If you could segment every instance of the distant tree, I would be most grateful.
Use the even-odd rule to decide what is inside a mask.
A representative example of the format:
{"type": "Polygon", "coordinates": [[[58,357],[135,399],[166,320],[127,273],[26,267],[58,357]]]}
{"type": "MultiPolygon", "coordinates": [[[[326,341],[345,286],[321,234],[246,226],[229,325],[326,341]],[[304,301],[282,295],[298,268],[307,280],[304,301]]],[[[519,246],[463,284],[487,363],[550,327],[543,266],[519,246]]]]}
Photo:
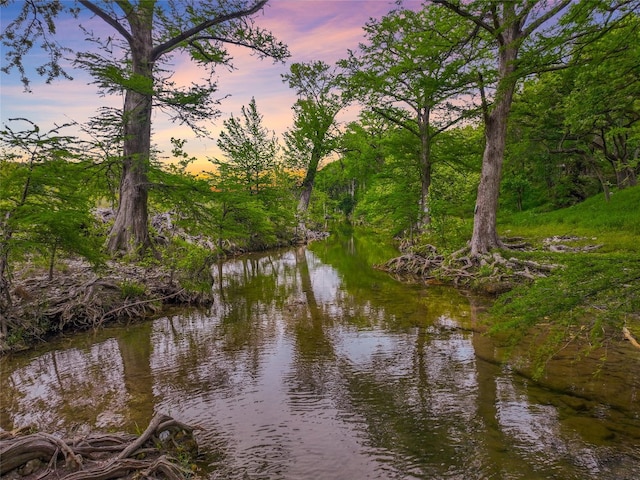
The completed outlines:
{"type": "Polygon", "coordinates": [[[287,48],[266,31],[255,26],[251,18],[266,5],[267,0],[204,0],[196,3],[186,0],[163,2],[153,0],[133,1],[77,0],[76,4],[58,0],[35,0],[22,3],[18,16],[9,22],[1,36],[7,62],[2,71],[18,70],[26,87],[29,83],[24,60],[34,46],[40,46],[48,55],[48,60],[35,71],[50,81],[60,76],[70,78],[60,61],[66,51],[52,38],[64,13],[77,19],[84,9],[111,28],[111,33],[105,38],[96,38],[92,31],[84,30],[96,48],[76,55],[76,64],[88,70],[105,93],[125,94],[122,115],[123,148],[118,210],[107,242],[110,252],[143,250],[150,246],[148,226],[148,174],[151,151],[151,114],[154,105],[174,111],[174,119],[197,128],[197,121],[210,118],[216,113],[212,99],[216,86],[212,78],[213,68],[218,65],[231,65],[232,58],[225,49],[226,44],[245,46],[261,56],[280,60],[288,56],[287,48]],[[210,76],[206,83],[183,88],[176,85],[165,68],[172,54],[187,53],[196,64],[209,68],[210,76]]]}
{"type": "Polygon", "coordinates": [[[563,75],[570,78],[572,90],[563,98],[562,109],[564,113],[565,135],[564,141],[558,145],[558,150],[569,149],[578,152],[590,160],[595,169],[613,172],[613,184],[619,188],[637,185],[638,168],[640,157],[640,104],[636,99],[640,98],[640,17],[636,14],[629,17],[610,33],[587,46],[580,54],[590,56],[594,61],[579,66],[563,75]]]}
{"type": "Polygon", "coordinates": [[[318,173],[316,184],[317,190],[321,190],[326,193],[331,209],[341,211],[348,219],[356,204],[368,187],[373,176],[378,173],[384,161],[381,145],[382,136],[384,127],[379,127],[383,122],[376,117],[372,118],[361,111],[360,121],[348,123],[341,137],[338,152],[339,156],[338,160],[325,166],[318,173]]]}
{"type": "Polygon", "coordinates": [[[304,215],[308,208],[318,167],[321,160],[336,149],[338,145],[339,134],[336,123],[336,115],[349,103],[339,90],[339,78],[335,70],[322,61],[308,63],[295,63],[290,66],[290,73],[282,75],[284,81],[298,94],[299,98],[293,107],[294,115],[294,126],[284,134],[285,142],[285,154],[292,166],[305,170],[297,211],[300,215],[304,215]]]}
{"type": "Polygon", "coordinates": [[[275,132],[269,130],[262,125],[262,118],[257,109],[255,98],[252,98],[248,107],[243,106],[241,110],[242,118],[232,116],[223,122],[224,129],[220,134],[217,144],[227,158],[226,163],[217,159],[214,163],[220,166],[222,162],[227,164],[227,172],[241,178],[250,192],[257,194],[268,181],[268,177],[272,174],[277,162],[277,155],[279,147],[275,132]]]}
{"type": "Polygon", "coordinates": [[[417,226],[430,223],[429,194],[432,179],[433,145],[435,138],[449,128],[472,115],[472,106],[468,105],[477,77],[470,66],[473,46],[468,44],[473,38],[455,15],[444,15],[441,10],[428,5],[418,11],[402,9],[391,12],[380,20],[370,20],[364,28],[367,42],[361,43],[357,52],[350,52],[349,59],[339,62],[347,72],[349,91],[376,114],[407,131],[418,139],[420,147],[417,160],[419,165],[417,170],[421,184],[419,216],[416,220],[417,226]]]}
{"type": "Polygon", "coordinates": [[[420,149],[419,140],[408,131],[399,127],[395,127],[386,132],[380,144],[381,152],[384,158],[384,162],[370,179],[366,190],[360,197],[353,214],[356,223],[362,223],[370,225],[379,230],[385,230],[394,235],[404,234],[412,238],[415,231],[415,221],[420,213],[420,204],[414,200],[419,197],[421,188],[420,178],[417,174],[419,167],[414,161],[420,149]]]}
{"type": "Polygon", "coordinates": [[[212,227],[214,235],[218,240],[219,249],[224,250],[224,241],[239,242],[256,249],[277,243],[275,227],[271,220],[269,212],[262,200],[263,195],[256,195],[248,189],[244,179],[238,178],[233,168],[225,164],[221,164],[216,172],[210,173],[207,179],[210,186],[211,194],[211,201],[208,205],[210,213],[207,217],[206,224],[212,227]]]}

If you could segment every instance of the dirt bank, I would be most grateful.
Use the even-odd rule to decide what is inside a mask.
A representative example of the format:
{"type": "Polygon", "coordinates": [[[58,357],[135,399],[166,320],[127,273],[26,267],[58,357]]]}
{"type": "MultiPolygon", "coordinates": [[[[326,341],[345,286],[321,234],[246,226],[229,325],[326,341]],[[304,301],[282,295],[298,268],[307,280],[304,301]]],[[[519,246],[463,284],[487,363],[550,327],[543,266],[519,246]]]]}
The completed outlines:
{"type": "Polygon", "coordinates": [[[165,307],[176,305],[205,305],[212,300],[212,292],[203,288],[196,289],[183,287],[174,273],[160,266],[143,267],[120,262],[109,261],[103,268],[96,271],[87,263],[79,260],[66,260],[50,280],[48,272],[25,264],[15,274],[10,291],[11,303],[2,313],[2,334],[0,338],[0,354],[26,349],[62,332],[98,328],[106,323],[138,320],[161,313],[165,307]]]}

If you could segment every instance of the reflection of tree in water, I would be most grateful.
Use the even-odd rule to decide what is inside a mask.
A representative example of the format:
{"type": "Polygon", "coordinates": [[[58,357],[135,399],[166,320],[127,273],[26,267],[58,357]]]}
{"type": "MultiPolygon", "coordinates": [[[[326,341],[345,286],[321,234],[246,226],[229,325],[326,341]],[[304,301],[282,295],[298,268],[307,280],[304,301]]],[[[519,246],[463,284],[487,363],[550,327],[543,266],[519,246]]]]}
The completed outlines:
{"type": "Polygon", "coordinates": [[[340,404],[345,416],[361,418],[366,429],[366,445],[377,452],[376,456],[383,457],[391,455],[385,468],[407,476],[439,478],[444,473],[456,475],[464,473],[468,454],[476,454],[473,447],[476,442],[475,399],[477,386],[475,382],[473,357],[463,339],[456,333],[439,338],[433,336],[425,326],[413,334],[396,336],[377,345],[380,339],[370,338],[371,346],[368,356],[360,355],[359,361],[349,358],[348,352],[342,364],[342,373],[345,383],[340,404]]]}
{"type": "MultiPolygon", "coordinates": [[[[301,389],[317,396],[330,395],[344,421],[366,426],[366,447],[376,450],[383,456],[400,449],[404,453],[392,460],[389,469],[398,472],[421,475],[428,471],[430,466],[448,462],[457,455],[461,445],[451,440],[450,435],[470,437],[474,434],[469,422],[473,417],[473,399],[459,389],[457,379],[462,376],[467,384],[473,372],[464,347],[460,347],[462,359],[454,360],[458,340],[436,343],[427,334],[428,327],[442,314],[441,305],[429,305],[416,296],[399,289],[395,291],[395,282],[361,264],[361,260],[340,260],[336,280],[340,284],[327,304],[318,303],[314,281],[328,281],[320,278],[318,271],[310,272],[309,261],[315,256],[301,248],[296,253],[304,301],[297,301],[291,308],[293,315],[296,351],[294,362],[295,383],[290,392],[294,400],[299,398],[301,389]],[[378,339],[372,332],[369,338],[360,328],[368,326],[393,327],[412,332],[378,339]],[[333,338],[337,318],[355,325],[353,329],[340,332],[340,338],[333,338]],[[440,416],[457,415],[459,424],[442,422],[440,416]],[[432,356],[445,357],[435,364],[432,356]],[[378,290],[378,295],[371,295],[371,290],[378,290]]],[[[348,249],[339,248],[333,251],[323,251],[323,264],[333,263],[326,257],[351,255],[348,249]]],[[[448,307],[459,310],[465,308],[452,301],[448,307]]],[[[355,247],[352,240],[347,240],[347,246],[355,247]]]]}
{"type": "Polygon", "coordinates": [[[124,384],[127,397],[127,403],[129,414],[129,425],[147,426],[154,415],[155,398],[153,392],[154,377],[151,368],[151,360],[152,348],[151,336],[153,328],[153,322],[147,321],[127,330],[118,336],[118,345],[123,364],[124,384]]]}
{"type": "Polygon", "coordinates": [[[156,321],[156,331],[158,355],[154,359],[155,368],[162,372],[157,381],[156,387],[162,396],[171,396],[173,391],[179,390],[185,395],[201,395],[214,392],[220,388],[231,391],[241,391],[248,377],[255,379],[259,377],[263,359],[267,354],[264,347],[276,341],[281,308],[294,285],[294,266],[292,254],[284,252],[267,255],[250,255],[236,260],[223,262],[212,267],[217,294],[213,306],[206,312],[198,311],[156,321]]]}
{"type": "Polygon", "coordinates": [[[289,318],[288,323],[293,332],[295,343],[295,349],[293,361],[293,379],[289,378],[289,382],[295,382],[290,387],[292,392],[319,395],[325,393],[327,381],[333,374],[331,367],[334,363],[335,354],[332,343],[325,333],[325,328],[332,326],[329,318],[322,310],[316,299],[310,275],[306,248],[300,247],[295,250],[296,265],[299,277],[299,292],[289,304],[287,310],[289,318]]]}
{"type": "Polygon", "coordinates": [[[64,434],[69,434],[78,429],[85,431],[96,426],[100,428],[111,427],[121,424],[127,410],[125,403],[123,369],[117,343],[113,339],[92,345],[89,349],[72,348],[64,350],[54,350],[27,361],[24,365],[13,369],[9,376],[5,376],[4,368],[2,374],[0,401],[4,413],[10,411],[11,415],[3,413],[0,425],[6,429],[34,426],[42,430],[64,434]]]}
{"type": "MultiPolygon", "coordinates": [[[[549,403],[559,396],[533,386],[486,360],[494,355],[491,338],[459,328],[474,323],[477,305],[454,290],[403,284],[369,268],[367,248],[381,249],[355,238],[334,237],[333,241],[273,254],[250,256],[215,266],[217,302],[209,311],[194,310],[117,330],[118,339],[46,354],[25,363],[7,376],[0,375],[1,427],[10,428],[35,422],[52,431],[78,423],[93,425],[117,417],[145,425],[155,408],[186,422],[206,426],[198,437],[205,449],[219,453],[220,477],[306,478],[299,462],[309,461],[309,452],[343,462],[353,478],[401,478],[579,478],[598,478],[585,464],[590,460],[604,472],[614,472],[614,466],[602,467],[607,450],[579,437],[583,432],[562,418],[562,410],[549,403]]],[[[590,410],[572,418],[594,424],[590,410]]],[[[624,474],[604,478],[636,478],[624,474]]]]}

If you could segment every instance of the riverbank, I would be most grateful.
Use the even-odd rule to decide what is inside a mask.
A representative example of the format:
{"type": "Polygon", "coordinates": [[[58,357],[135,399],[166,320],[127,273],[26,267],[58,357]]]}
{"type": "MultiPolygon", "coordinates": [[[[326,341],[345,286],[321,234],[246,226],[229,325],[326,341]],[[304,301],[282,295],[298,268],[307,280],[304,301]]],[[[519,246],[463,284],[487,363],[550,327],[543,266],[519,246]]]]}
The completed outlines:
{"type": "MultiPolygon", "coordinates": [[[[225,258],[249,252],[232,244],[222,253],[213,248],[214,242],[200,239],[186,238],[185,243],[178,253],[164,253],[165,260],[149,259],[138,260],[112,259],[96,266],[81,258],[58,258],[54,270],[27,260],[14,267],[13,279],[9,289],[10,304],[0,314],[0,355],[29,349],[57,335],[101,327],[111,323],[134,322],[161,315],[168,309],[178,306],[207,306],[213,301],[211,265],[225,258]]],[[[290,244],[305,244],[326,238],[329,232],[305,230],[303,236],[291,239],[290,244]]]]}
{"type": "Polygon", "coordinates": [[[144,266],[118,261],[108,261],[97,270],[82,259],[60,259],[54,276],[50,276],[46,269],[24,263],[15,273],[10,293],[12,304],[4,319],[7,333],[0,340],[0,353],[4,353],[28,349],[58,334],[96,328],[115,322],[137,321],[159,314],[168,307],[178,305],[207,305],[212,299],[210,283],[198,288],[194,285],[183,286],[175,272],[158,264],[144,266]]]}
{"type": "Polygon", "coordinates": [[[442,252],[421,237],[399,257],[380,267],[388,271],[415,274],[425,282],[443,282],[494,295],[495,301],[485,317],[488,332],[504,339],[513,350],[526,348],[532,376],[539,378],[553,356],[565,353],[568,346],[580,346],[574,352],[578,361],[600,350],[602,362],[606,361],[607,347],[621,342],[629,343],[636,351],[640,334],[640,211],[634,207],[640,200],[640,186],[616,192],[608,201],[600,195],[568,208],[547,212],[520,212],[500,217],[497,227],[507,247],[473,259],[461,245],[442,252]]]}

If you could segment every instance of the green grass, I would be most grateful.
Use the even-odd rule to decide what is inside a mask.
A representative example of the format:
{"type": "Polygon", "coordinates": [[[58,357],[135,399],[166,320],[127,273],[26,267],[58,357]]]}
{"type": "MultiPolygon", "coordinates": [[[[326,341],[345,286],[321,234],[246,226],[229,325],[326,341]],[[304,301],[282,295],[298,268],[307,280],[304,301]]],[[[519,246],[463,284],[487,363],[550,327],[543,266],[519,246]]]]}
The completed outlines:
{"type": "Polygon", "coordinates": [[[544,325],[549,331],[548,342],[538,346],[538,360],[544,364],[545,359],[541,352],[554,352],[554,346],[566,342],[568,337],[579,336],[586,348],[596,348],[615,338],[620,338],[621,327],[626,326],[639,338],[640,331],[640,186],[613,193],[610,203],[601,196],[594,197],[573,207],[546,213],[524,212],[499,219],[499,231],[503,236],[524,237],[536,250],[507,252],[511,256],[546,263],[559,264],[563,266],[547,277],[539,279],[531,284],[519,286],[507,293],[500,296],[492,309],[492,331],[505,333],[515,345],[533,329],[544,325]],[[542,248],[544,239],[555,236],[576,236],[579,240],[560,243],[573,247],[600,245],[599,249],[588,252],[554,253],[542,248]]]}
{"type": "Polygon", "coordinates": [[[640,237],[640,187],[635,187],[612,193],[610,201],[606,201],[603,194],[595,196],[577,205],[567,208],[545,213],[523,212],[499,219],[499,228],[503,233],[540,239],[557,235],[574,235],[584,237],[604,244],[604,251],[621,251],[640,252],[640,245],[638,241],[640,237]]]}

